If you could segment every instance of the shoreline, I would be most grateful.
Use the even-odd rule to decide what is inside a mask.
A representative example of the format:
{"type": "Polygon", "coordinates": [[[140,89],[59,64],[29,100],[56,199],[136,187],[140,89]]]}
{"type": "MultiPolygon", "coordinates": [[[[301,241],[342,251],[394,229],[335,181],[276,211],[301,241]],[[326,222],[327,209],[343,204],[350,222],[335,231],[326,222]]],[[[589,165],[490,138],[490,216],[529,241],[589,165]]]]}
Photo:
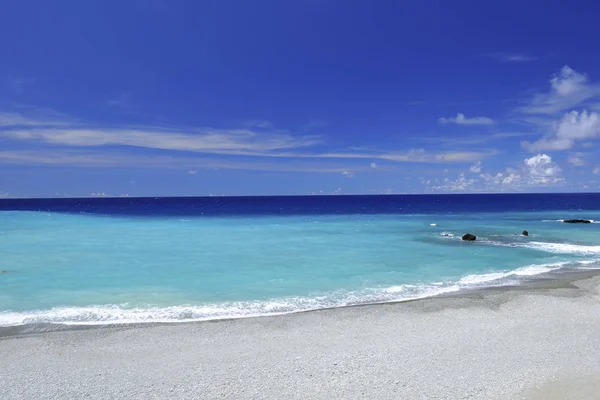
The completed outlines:
{"type": "Polygon", "coordinates": [[[81,331],[99,329],[139,329],[163,326],[214,323],[251,319],[276,318],[307,313],[317,313],[327,311],[350,308],[389,306],[434,300],[465,298],[481,298],[488,294],[508,292],[512,291],[519,292],[523,291],[530,292],[575,288],[574,284],[579,281],[600,275],[600,269],[562,270],[560,269],[525,278],[517,284],[463,288],[456,291],[411,299],[404,299],[369,303],[338,306],[262,315],[240,316],[187,321],[159,321],[115,323],[53,323],[29,324],[0,327],[0,340],[7,338],[43,334],[57,332],[81,331]]]}
{"type": "Polygon", "coordinates": [[[356,306],[253,318],[170,324],[146,324],[82,329],[3,337],[0,341],[1,375],[0,398],[22,399],[41,398],[170,398],[180,399],[205,398],[303,398],[314,399],[337,398],[467,398],[486,399],[549,398],[548,393],[564,398],[575,391],[593,396],[600,376],[600,279],[600,271],[577,271],[577,277],[570,274],[563,279],[540,280],[531,286],[503,287],[449,294],[411,301],[356,306]]]}

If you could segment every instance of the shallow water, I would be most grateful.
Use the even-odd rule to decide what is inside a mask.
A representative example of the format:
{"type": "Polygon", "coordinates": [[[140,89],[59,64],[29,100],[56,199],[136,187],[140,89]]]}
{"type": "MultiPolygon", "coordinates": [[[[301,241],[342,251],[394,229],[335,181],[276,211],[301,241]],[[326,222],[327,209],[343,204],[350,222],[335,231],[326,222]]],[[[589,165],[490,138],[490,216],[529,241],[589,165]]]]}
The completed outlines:
{"type": "Polygon", "coordinates": [[[187,199],[81,200],[76,204],[57,200],[0,202],[0,269],[8,272],[0,274],[0,326],[47,323],[84,324],[199,320],[273,314],[347,305],[411,299],[464,289],[518,283],[549,271],[600,267],[600,223],[568,225],[558,220],[569,218],[599,219],[600,195],[532,195],[525,204],[514,195],[499,197],[468,196],[472,210],[465,212],[465,196],[346,196],[338,198],[282,198],[220,199],[187,199]],[[463,242],[459,237],[468,231],[478,236],[477,242],[463,242]],[[519,234],[525,229],[531,233],[527,238],[519,234]],[[497,211],[506,203],[509,211],[497,211]]]}

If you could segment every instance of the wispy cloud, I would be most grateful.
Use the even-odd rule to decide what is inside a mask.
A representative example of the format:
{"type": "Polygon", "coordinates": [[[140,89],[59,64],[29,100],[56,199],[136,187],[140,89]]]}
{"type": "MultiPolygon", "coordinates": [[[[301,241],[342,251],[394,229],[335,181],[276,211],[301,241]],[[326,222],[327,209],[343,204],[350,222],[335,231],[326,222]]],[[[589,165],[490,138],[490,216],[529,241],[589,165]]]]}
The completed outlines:
{"type": "Polygon", "coordinates": [[[5,128],[13,128],[20,127],[24,128],[37,127],[53,127],[72,126],[76,125],[76,121],[70,121],[66,120],[59,115],[43,116],[35,117],[33,118],[24,116],[23,114],[8,112],[0,112],[0,129],[5,128]]]}
{"type": "Polygon", "coordinates": [[[131,92],[124,92],[115,98],[111,99],[106,102],[107,105],[118,109],[125,112],[130,112],[134,110],[133,96],[131,92]]]}
{"type": "Polygon", "coordinates": [[[581,167],[585,165],[586,163],[583,157],[583,153],[578,152],[570,154],[566,161],[573,166],[577,167],[581,167]]]}
{"type": "Polygon", "coordinates": [[[216,154],[245,155],[259,155],[268,156],[269,152],[310,146],[319,142],[313,138],[295,137],[289,135],[257,132],[245,129],[231,130],[207,129],[197,129],[189,131],[160,130],[153,128],[141,129],[89,128],[73,128],[21,129],[16,128],[3,131],[2,135],[7,138],[40,142],[52,144],[79,147],[114,146],[122,146],[216,154]]]}
{"type": "Polygon", "coordinates": [[[528,104],[518,109],[520,112],[531,114],[554,114],[569,110],[575,106],[579,106],[590,100],[600,98],[600,85],[592,82],[586,74],[580,73],[574,70],[568,66],[564,66],[559,73],[554,76],[550,79],[550,91],[536,94],[528,101],[528,104]]]}
{"type": "Polygon", "coordinates": [[[480,173],[482,169],[482,165],[481,161],[478,161],[470,167],[469,172],[474,173],[480,173]]]}
{"type": "Polygon", "coordinates": [[[35,79],[31,78],[12,78],[8,80],[8,87],[14,94],[21,95],[25,93],[27,87],[35,83],[35,79]]]}
{"type": "Polygon", "coordinates": [[[493,124],[493,120],[487,117],[482,116],[478,117],[467,118],[463,113],[457,113],[456,117],[444,118],[439,118],[439,123],[444,124],[472,125],[489,125],[493,124]]]}
{"type": "Polygon", "coordinates": [[[484,53],[483,56],[491,58],[501,62],[513,62],[517,63],[530,62],[535,61],[539,59],[539,57],[533,56],[526,53],[518,53],[496,52],[492,52],[490,53],[484,53]]]}
{"type": "Polygon", "coordinates": [[[175,11],[174,10],[169,3],[165,0],[138,0],[138,4],[142,7],[152,12],[160,15],[171,14],[175,11]]]}
{"type": "Polygon", "coordinates": [[[270,121],[262,120],[250,120],[252,121],[247,121],[244,125],[250,128],[273,129],[273,125],[270,121]]]}
{"type": "Polygon", "coordinates": [[[236,157],[175,156],[161,155],[152,156],[134,155],[126,152],[110,153],[97,150],[63,149],[40,149],[36,150],[8,150],[0,151],[0,164],[39,166],[68,166],[84,168],[110,168],[115,167],[173,169],[184,170],[191,175],[195,175],[201,170],[217,170],[221,169],[234,170],[298,172],[341,174],[345,176],[349,173],[366,172],[375,172],[367,165],[355,165],[343,160],[322,160],[302,159],[286,160],[286,162],[276,162],[272,159],[240,159],[236,157]]]}
{"type": "Polygon", "coordinates": [[[507,138],[520,137],[533,135],[537,135],[539,133],[532,131],[521,131],[519,132],[500,132],[489,135],[490,138],[498,139],[507,138]]]}
{"type": "Polygon", "coordinates": [[[319,120],[313,120],[303,126],[298,130],[301,132],[311,132],[318,131],[328,126],[328,122],[319,120]]]}
{"type": "Polygon", "coordinates": [[[101,147],[108,151],[115,147],[133,147],[158,150],[221,155],[275,158],[354,159],[386,160],[392,162],[418,162],[433,163],[456,162],[472,162],[492,155],[495,151],[452,151],[427,153],[424,149],[394,150],[378,150],[373,148],[361,151],[357,150],[316,152],[314,146],[323,144],[323,139],[313,135],[295,135],[287,131],[270,129],[263,123],[264,128],[256,129],[170,128],[144,127],[102,127],[74,122],[70,124],[66,119],[50,120],[26,117],[15,113],[3,115],[0,121],[0,137],[8,140],[73,148],[96,148],[101,147]]]}

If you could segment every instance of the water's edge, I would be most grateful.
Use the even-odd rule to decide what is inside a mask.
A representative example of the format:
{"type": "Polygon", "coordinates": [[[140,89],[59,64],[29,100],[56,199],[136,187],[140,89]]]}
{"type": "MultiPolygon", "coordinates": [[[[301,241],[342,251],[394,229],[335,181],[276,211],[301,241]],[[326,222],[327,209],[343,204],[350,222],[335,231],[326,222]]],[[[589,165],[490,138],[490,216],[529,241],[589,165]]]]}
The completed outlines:
{"type": "Polygon", "coordinates": [[[538,275],[534,278],[523,280],[518,283],[500,286],[490,286],[470,288],[464,288],[453,292],[437,294],[428,297],[342,306],[309,310],[300,310],[286,313],[276,314],[210,319],[198,321],[180,321],[158,322],[109,323],[105,324],[100,323],[87,325],[78,325],[54,323],[42,324],[29,324],[14,326],[0,327],[0,340],[29,336],[52,334],[68,331],[123,330],[148,328],[167,325],[221,323],[244,320],[248,319],[257,320],[265,320],[289,317],[295,314],[314,313],[329,313],[341,309],[360,307],[364,308],[381,307],[401,307],[408,304],[417,302],[425,304],[431,301],[442,308],[451,307],[451,303],[439,303],[443,299],[449,300],[466,298],[475,300],[480,299],[488,295],[504,293],[547,293],[554,294],[557,289],[578,289],[574,284],[600,275],[600,270],[594,269],[592,270],[557,270],[538,275]]]}

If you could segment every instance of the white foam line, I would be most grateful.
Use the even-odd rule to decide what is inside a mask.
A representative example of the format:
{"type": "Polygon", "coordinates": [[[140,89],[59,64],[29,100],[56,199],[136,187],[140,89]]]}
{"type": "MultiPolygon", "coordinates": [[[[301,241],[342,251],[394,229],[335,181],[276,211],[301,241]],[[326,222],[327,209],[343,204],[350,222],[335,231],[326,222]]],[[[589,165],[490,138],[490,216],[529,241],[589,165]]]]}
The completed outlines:
{"type": "Polygon", "coordinates": [[[554,253],[569,254],[600,254],[600,245],[593,246],[591,245],[580,245],[564,243],[557,243],[535,242],[530,242],[522,247],[526,247],[550,252],[554,253]]]}
{"type": "Polygon", "coordinates": [[[530,242],[506,243],[484,239],[479,241],[481,243],[498,246],[518,248],[526,248],[559,254],[567,254],[590,255],[600,254],[600,245],[582,245],[566,243],[557,243],[530,241],[530,242]]]}
{"type": "Polygon", "coordinates": [[[406,284],[382,288],[368,289],[357,292],[337,292],[315,297],[298,297],[248,302],[230,302],[195,306],[191,305],[163,307],[146,307],[132,308],[125,305],[106,305],[83,307],[61,307],[45,310],[22,312],[0,311],[0,327],[5,327],[42,324],[85,325],[106,325],[144,323],[172,323],[244,318],[263,316],[271,316],[322,309],[342,307],[351,305],[398,302],[425,298],[475,287],[500,286],[515,282],[512,278],[530,277],[563,268],[568,266],[589,269],[596,263],[600,268],[600,260],[583,260],[585,261],[531,265],[507,271],[468,275],[455,282],[436,282],[425,285],[406,284]]]}
{"type": "MultiPolygon", "coordinates": [[[[484,274],[469,275],[459,280],[459,284],[470,285],[478,284],[500,280],[512,276],[520,277],[533,276],[553,271],[574,264],[584,264],[584,262],[564,262],[560,263],[556,263],[535,265],[531,265],[515,269],[515,270],[504,272],[499,272],[484,274]]],[[[597,261],[589,261],[590,264],[597,261]]]]}
{"type": "Polygon", "coordinates": [[[143,323],[168,323],[195,322],[213,320],[246,318],[264,316],[272,316],[330,308],[335,308],[353,305],[405,301],[434,296],[438,294],[459,290],[458,286],[433,287],[421,286],[407,284],[389,288],[379,289],[370,293],[348,293],[345,297],[336,299],[325,296],[310,298],[293,298],[256,302],[227,303],[203,306],[182,306],[138,308],[129,308],[125,305],[112,305],[81,307],[62,307],[45,310],[22,312],[0,312],[0,327],[5,327],[42,324],[53,324],[77,326],[107,325],[143,323]]]}

